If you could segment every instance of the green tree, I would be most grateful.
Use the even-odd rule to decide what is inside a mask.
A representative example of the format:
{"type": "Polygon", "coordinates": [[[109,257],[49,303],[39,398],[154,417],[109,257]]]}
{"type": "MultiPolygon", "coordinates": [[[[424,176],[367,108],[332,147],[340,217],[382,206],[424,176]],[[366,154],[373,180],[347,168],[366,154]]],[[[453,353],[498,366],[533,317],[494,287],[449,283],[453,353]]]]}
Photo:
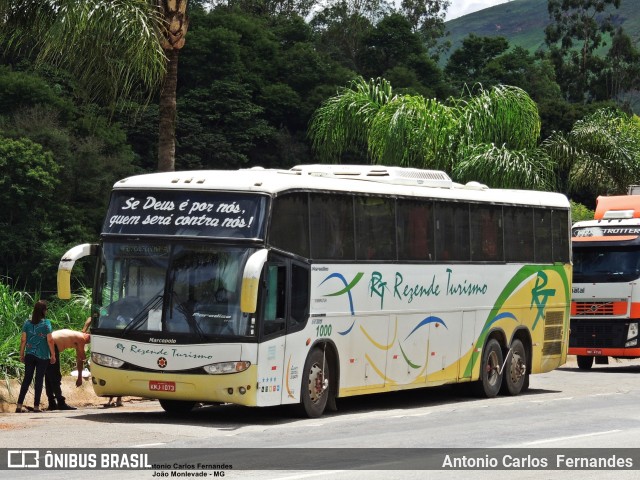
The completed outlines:
{"type": "Polygon", "coordinates": [[[248,86],[228,81],[216,81],[207,89],[195,89],[185,94],[182,100],[190,112],[189,123],[180,124],[186,129],[183,133],[184,146],[180,146],[182,167],[186,169],[213,168],[218,165],[223,165],[229,168],[241,168],[247,165],[250,153],[256,144],[274,135],[271,127],[261,118],[262,108],[252,102],[248,86]]]}
{"type": "Polygon", "coordinates": [[[361,54],[365,68],[365,76],[377,76],[399,64],[406,64],[409,57],[413,55],[419,55],[425,51],[419,36],[414,34],[407,19],[400,14],[394,13],[382,19],[368,33],[364,39],[365,48],[361,54]]]}
{"type": "Polygon", "coordinates": [[[310,23],[318,39],[317,44],[321,50],[329,55],[331,59],[354,71],[360,71],[360,56],[364,48],[364,40],[367,34],[373,27],[372,22],[357,10],[351,7],[347,1],[341,1],[326,7],[321,10],[311,19],[310,23]]]}
{"type": "Polygon", "coordinates": [[[587,193],[593,197],[602,194],[625,194],[629,185],[636,183],[640,177],[640,124],[637,119],[615,109],[601,109],[577,122],[568,134],[556,134],[544,141],[542,146],[561,171],[560,176],[566,183],[566,190],[572,194],[579,194],[583,196],[587,193]]]}
{"type": "Polygon", "coordinates": [[[215,3],[224,4],[232,8],[237,8],[247,13],[258,16],[275,16],[282,15],[289,16],[294,15],[302,17],[308,16],[311,11],[319,2],[316,0],[228,0],[215,3]]]}
{"type": "Polygon", "coordinates": [[[551,62],[543,56],[532,54],[520,47],[516,47],[488,61],[479,76],[482,80],[482,85],[486,87],[503,84],[516,86],[524,89],[536,103],[541,120],[541,137],[546,138],[554,131],[569,131],[575,119],[571,119],[568,113],[573,111],[575,107],[567,102],[563,97],[559,86],[555,80],[555,71],[551,62]]]}
{"type": "Polygon", "coordinates": [[[50,152],[46,152],[41,146],[25,138],[15,139],[0,137],[0,204],[4,205],[0,212],[0,245],[2,249],[5,268],[10,269],[2,273],[17,282],[33,285],[47,273],[42,268],[42,259],[47,259],[52,247],[59,244],[57,232],[53,229],[50,219],[52,212],[50,205],[56,204],[55,192],[59,182],[58,174],[59,169],[50,152]]]}
{"type": "Polygon", "coordinates": [[[517,186],[531,188],[550,189],[554,187],[554,172],[546,155],[536,149],[540,128],[536,105],[524,91],[516,87],[498,86],[485,90],[481,88],[470,97],[452,100],[450,105],[419,96],[394,94],[389,81],[382,79],[367,81],[360,78],[323,104],[314,115],[309,132],[315,152],[325,161],[337,161],[351,145],[365,145],[371,162],[422,168],[433,168],[446,170],[460,180],[480,180],[497,187],[517,186]]]}
{"type": "Polygon", "coordinates": [[[572,222],[587,220],[594,220],[594,210],[590,210],[589,208],[582,204],[572,200],[570,201],[571,209],[571,218],[572,222]]]}
{"type": "Polygon", "coordinates": [[[449,58],[445,67],[444,71],[453,85],[457,92],[461,92],[465,84],[472,83],[480,83],[484,85],[487,81],[484,70],[490,62],[507,51],[509,48],[509,42],[503,37],[480,37],[474,34],[471,34],[463,40],[462,46],[453,52],[449,58]]]}
{"type": "MultiPolygon", "coordinates": [[[[439,39],[446,35],[445,24],[445,19],[448,8],[451,4],[450,0],[401,0],[400,5],[400,9],[409,22],[414,31],[420,33],[425,43],[427,48],[432,49],[437,45],[439,39]]],[[[442,44],[442,48],[448,48],[449,44],[442,44]]]]}
{"type": "MultiPolygon", "coordinates": [[[[94,240],[98,236],[111,189],[115,181],[134,172],[134,155],[119,124],[101,113],[95,105],[75,105],[72,85],[66,75],[49,70],[47,81],[32,73],[11,71],[7,68],[0,68],[0,104],[3,108],[0,117],[0,136],[10,141],[28,141],[41,148],[43,153],[51,157],[51,162],[41,164],[54,169],[46,172],[55,176],[55,190],[43,204],[44,216],[34,209],[37,225],[37,236],[41,241],[36,251],[18,256],[3,255],[3,266],[9,275],[21,276],[21,282],[32,291],[43,289],[52,291],[55,287],[55,267],[69,245],[94,240]],[[54,232],[49,239],[46,232],[54,232]]],[[[0,175],[12,176],[28,158],[18,160],[13,156],[5,159],[0,175]]],[[[12,179],[13,188],[31,189],[30,178],[18,175],[12,179]]],[[[18,251],[6,242],[0,241],[0,251],[18,251]]],[[[79,274],[76,278],[87,284],[89,279],[79,274]]],[[[17,211],[13,203],[7,203],[6,208],[17,211]]],[[[19,151],[27,155],[30,150],[24,149],[19,151]]],[[[22,215],[31,215],[20,209],[22,215]]]]}
{"type": "Polygon", "coordinates": [[[632,39],[620,27],[616,32],[612,39],[612,44],[607,56],[607,67],[602,72],[603,80],[601,84],[606,86],[606,98],[611,98],[616,100],[623,108],[628,107],[626,94],[631,91],[637,90],[640,85],[640,52],[636,47],[632,39]]]}
{"type": "Polygon", "coordinates": [[[116,2],[106,2],[99,0],[32,0],[21,2],[0,0],[0,16],[2,23],[0,41],[6,48],[26,48],[36,53],[35,59],[38,64],[53,64],[66,69],[84,86],[88,101],[98,99],[111,103],[143,92],[148,100],[159,90],[158,170],[166,171],[175,169],[175,137],[177,70],[179,51],[184,46],[188,25],[187,8],[189,0],[124,0],[116,2]]]}
{"type": "MultiPolygon", "coordinates": [[[[310,26],[297,15],[258,16],[233,8],[219,7],[212,10],[192,12],[193,27],[189,32],[189,43],[181,53],[181,66],[179,100],[180,117],[178,121],[177,168],[233,168],[256,165],[286,168],[298,163],[308,162],[311,155],[306,135],[309,119],[320,103],[335,92],[335,86],[345,82],[354,75],[315,47],[315,38],[310,26]]],[[[154,111],[151,107],[133,127],[130,137],[145,164],[150,165],[148,158],[153,147],[153,142],[147,126],[154,111]]]]}
{"type": "Polygon", "coordinates": [[[360,56],[361,74],[366,78],[384,77],[391,81],[397,88],[430,97],[437,96],[446,96],[449,87],[444,84],[442,73],[436,63],[430,56],[420,34],[412,31],[410,23],[407,19],[398,13],[392,13],[379,21],[367,34],[363,40],[364,48],[360,56]]]}
{"type": "Polygon", "coordinates": [[[603,67],[596,54],[599,48],[605,45],[606,35],[614,31],[613,13],[604,13],[608,7],[618,8],[621,0],[548,0],[548,11],[552,22],[545,28],[545,42],[551,49],[551,57],[554,61],[559,83],[568,100],[576,101],[589,101],[598,98],[597,80],[603,67]]]}

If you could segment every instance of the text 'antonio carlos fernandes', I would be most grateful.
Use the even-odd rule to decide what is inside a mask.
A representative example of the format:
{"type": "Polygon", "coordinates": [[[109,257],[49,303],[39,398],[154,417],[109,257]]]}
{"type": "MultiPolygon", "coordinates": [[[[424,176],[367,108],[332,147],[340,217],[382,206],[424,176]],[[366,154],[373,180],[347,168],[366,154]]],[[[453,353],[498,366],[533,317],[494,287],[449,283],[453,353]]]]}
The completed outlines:
{"type": "Polygon", "coordinates": [[[601,456],[595,455],[591,456],[569,456],[564,454],[548,455],[541,455],[529,454],[521,456],[515,456],[510,454],[493,456],[488,454],[476,456],[463,455],[459,456],[446,454],[442,464],[442,469],[519,469],[523,470],[540,469],[575,469],[579,470],[602,469],[634,469],[634,459],[617,455],[601,456]]]}

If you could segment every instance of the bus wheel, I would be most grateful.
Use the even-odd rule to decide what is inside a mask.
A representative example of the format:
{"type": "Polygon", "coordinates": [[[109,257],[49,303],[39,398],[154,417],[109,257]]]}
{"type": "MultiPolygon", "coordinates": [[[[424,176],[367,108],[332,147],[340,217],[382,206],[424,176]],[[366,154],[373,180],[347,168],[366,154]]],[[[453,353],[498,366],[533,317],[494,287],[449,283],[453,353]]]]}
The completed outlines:
{"type": "Polygon", "coordinates": [[[510,353],[503,371],[503,377],[501,393],[514,396],[519,394],[522,390],[527,376],[527,363],[525,350],[523,344],[519,339],[515,339],[512,343],[510,353]]]}
{"type": "Polygon", "coordinates": [[[196,402],[185,401],[171,400],[159,400],[161,407],[169,414],[174,414],[176,415],[189,413],[194,407],[196,402]]]}
{"type": "Polygon", "coordinates": [[[474,385],[473,389],[475,394],[482,397],[491,398],[496,396],[500,390],[502,382],[502,374],[500,370],[502,367],[503,357],[501,348],[499,342],[492,338],[486,345],[483,351],[480,369],[480,378],[474,385]]]}
{"type": "Polygon", "coordinates": [[[578,354],[577,359],[578,368],[582,370],[588,370],[592,368],[594,356],[583,356],[579,355],[578,354]]]}
{"type": "Polygon", "coordinates": [[[318,418],[323,414],[330,394],[329,384],[330,374],[329,364],[325,355],[319,348],[314,348],[310,353],[305,363],[303,374],[301,390],[301,404],[303,413],[310,418],[318,418]]]}

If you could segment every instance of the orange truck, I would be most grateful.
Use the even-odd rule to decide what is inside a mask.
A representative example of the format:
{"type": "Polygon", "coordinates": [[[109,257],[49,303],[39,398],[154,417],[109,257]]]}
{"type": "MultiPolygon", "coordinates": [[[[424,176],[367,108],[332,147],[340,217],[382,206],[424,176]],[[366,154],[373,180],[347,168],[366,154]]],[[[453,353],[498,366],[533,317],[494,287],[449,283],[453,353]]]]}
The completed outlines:
{"type": "Polygon", "coordinates": [[[576,356],[579,369],[590,369],[593,364],[607,364],[609,357],[630,359],[640,357],[640,346],[638,342],[640,315],[640,195],[629,194],[617,196],[598,196],[594,220],[576,222],[572,228],[573,277],[569,348],[568,353],[576,356]]]}

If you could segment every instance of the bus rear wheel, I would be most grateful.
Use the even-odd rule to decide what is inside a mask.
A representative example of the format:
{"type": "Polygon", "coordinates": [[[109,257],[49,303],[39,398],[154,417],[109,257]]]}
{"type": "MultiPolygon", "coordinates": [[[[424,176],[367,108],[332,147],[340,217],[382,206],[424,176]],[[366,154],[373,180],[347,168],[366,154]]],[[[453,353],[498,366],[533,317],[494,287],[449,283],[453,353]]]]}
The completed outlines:
{"type": "Polygon", "coordinates": [[[330,395],[329,382],[331,373],[328,360],[322,350],[318,348],[314,348],[310,353],[305,363],[303,374],[301,390],[301,401],[302,413],[309,418],[317,418],[322,415],[327,405],[329,395],[330,395]]]}
{"type": "Polygon", "coordinates": [[[582,370],[588,370],[592,368],[594,357],[592,356],[585,356],[579,355],[578,354],[577,359],[578,368],[582,370]]]}
{"type": "Polygon", "coordinates": [[[164,411],[168,413],[173,415],[186,414],[190,412],[195,407],[196,402],[187,401],[171,400],[159,400],[159,402],[164,411]]]}
{"type": "Polygon", "coordinates": [[[501,371],[503,360],[502,350],[499,343],[496,339],[490,339],[483,350],[482,359],[480,367],[480,377],[473,387],[474,393],[478,396],[489,398],[495,397],[500,390],[503,376],[501,371]]]}
{"type": "Polygon", "coordinates": [[[502,382],[501,393],[514,396],[519,394],[523,390],[527,373],[527,364],[526,353],[523,344],[518,338],[512,341],[510,353],[503,371],[503,378],[502,382]]]}

